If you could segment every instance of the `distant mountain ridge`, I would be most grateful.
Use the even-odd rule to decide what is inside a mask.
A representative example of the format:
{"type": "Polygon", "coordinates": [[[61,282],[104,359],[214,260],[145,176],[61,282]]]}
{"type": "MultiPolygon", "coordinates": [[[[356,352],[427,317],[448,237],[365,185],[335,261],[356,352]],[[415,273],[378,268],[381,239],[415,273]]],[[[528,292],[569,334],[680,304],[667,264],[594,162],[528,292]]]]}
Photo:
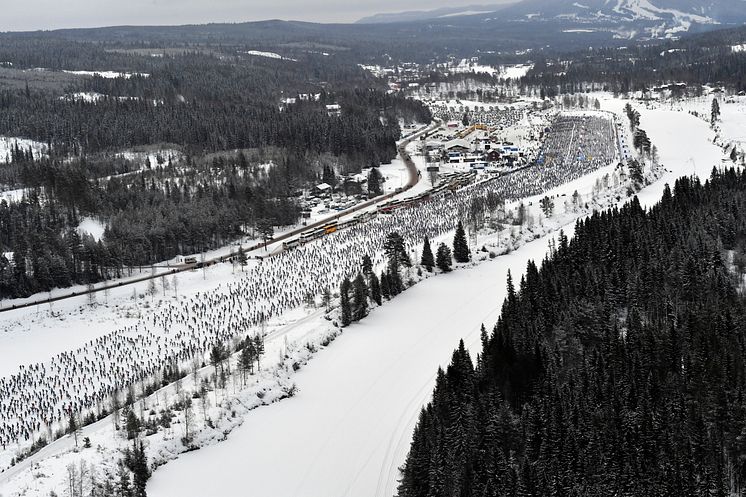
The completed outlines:
{"type": "Polygon", "coordinates": [[[359,23],[430,22],[436,24],[456,22],[463,24],[480,24],[510,21],[517,22],[561,22],[579,24],[588,29],[613,29],[617,27],[621,37],[629,38],[646,37],[662,38],[676,36],[687,32],[711,29],[717,26],[738,26],[746,22],[746,0],[523,0],[514,4],[455,7],[425,11],[406,12],[395,14],[380,14],[362,19],[359,23]]]}
{"type": "Polygon", "coordinates": [[[524,0],[507,10],[506,14],[544,17],[553,16],[565,16],[586,19],[615,19],[629,21],[643,20],[650,21],[664,21],[676,18],[693,22],[706,23],[720,23],[743,22],[746,18],[746,1],[742,0],[524,0]]]}
{"type": "Polygon", "coordinates": [[[614,22],[621,23],[631,37],[646,35],[653,37],[670,37],[698,29],[703,26],[728,25],[738,25],[746,22],[746,0],[524,0],[501,13],[514,19],[535,20],[550,20],[563,19],[582,23],[593,24],[614,22]]]}
{"type": "Polygon", "coordinates": [[[447,7],[431,10],[422,10],[391,13],[382,13],[362,18],[355,23],[358,24],[377,24],[420,21],[458,16],[474,15],[491,13],[496,12],[516,4],[520,0],[516,0],[498,4],[478,5],[474,5],[455,7],[447,7]]]}

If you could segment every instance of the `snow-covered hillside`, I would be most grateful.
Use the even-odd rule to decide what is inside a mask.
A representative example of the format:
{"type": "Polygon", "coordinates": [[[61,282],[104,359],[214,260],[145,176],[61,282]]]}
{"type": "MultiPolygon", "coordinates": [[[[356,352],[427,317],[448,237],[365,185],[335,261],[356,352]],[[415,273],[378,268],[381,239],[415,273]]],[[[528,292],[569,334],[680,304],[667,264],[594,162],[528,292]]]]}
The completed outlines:
{"type": "Polygon", "coordinates": [[[12,150],[18,148],[25,152],[31,149],[35,157],[47,153],[47,145],[29,139],[13,137],[0,136],[0,164],[11,162],[11,156],[12,150]]]}
{"type": "Polygon", "coordinates": [[[706,25],[740,23],[746,21],[746,3],[742,0],[711,0],[704,2],[692,0],[525,0],[519,4],[508,9],[503,13],[510,17],[534,20],[561,19],[589,24],[597,23],[607,25],[611,22],[620,24],[625,31],[643,33],[649,36],[662,37],[670,37],[689,30],[694,24],[706,25]]]}
{"type": "MultiPolygon", "coordinates": [[[[505,292],[505,281],[508,269],[519,280],[529,259],[539,260],[545,256],[550,236],[528,244],[510,254],[473,268],[426,280],[346,332],[295,378],[300,392],[294,398],[254,412],[226,442],[184,456],[156,472],[148,489],[151,496],[164,497],[175,494],[185,497],[213,494],[231,497],[240,495],[247,475],[251,475],[252,490],[258,494],[285,497],[300,495],[309,497],[353,495],[394,496],[399,467],[404,460],[420,408],[429,399],[438,365],[446,365],[459,338],[463,338],[474,358],[479,347],[479,326],[495,324],[505,292]]],[[[714,134],[696,117],[667,110],[642,111],[642,123],[659,149],[662,160],[670,172],[639,194],[643,205],[650,206],[659,199],[665,183],[671,183],[679,176],[694,173],[706,178],[712,165],[719,164],[723,152],[711,142],[714,134]]],[[[620,113],[625,101],[606,99],[603,107],[620,113]]],[[[578,184],[556,189],[572,191],[578,184]]]]}
{"type": "Polygon", "coordinates": [[[243,52],[248,55],[266,58],[291,61],[296,61],[296,59],[288,58],[276,53],[272,52],[253,50],[248,50],[250,51],[243,52]]]}
{"type": "MultiPolygon", "coordinates": [[[[567,202],[558,201],[558,215],[518,234],[517,250],[503,257],[421,282],[341,335],[328,350],[322,346],[332,326],[317,314],[305,317],[282,315],[273,323],[265,367],[273,368],[260,386],[247,392],[235,387],[219,391],[221,408],[196,409],[197,425],[205,428],[198,436],[202,450],[186,454],[156,472],[148,490],[151,496],[245,495],[247,478],[256,494],[282,496],[393,495],[399,466],[403,462],[420,407],[431,394],[436,366],[446,364],[458,339],[463,337],[472,351],[477,349],[480,324],[491,326],[497,317],[504,293],[504,283],[508,268],[517,279],[529,258],[541,259],[547,251],[549,237],[525,243],[563,226],[571,232],[573,218],[584,213],[569,211],[567,202]],[[299,387],[293,398],[248,413],[249,408],[286,396],[293,383],[299,387]],[[300,366],[313,355],[318,355],[307,367],[294,372],[296,359],[300,366]]],[[[707,175],[723,156],[707,123],[692,114],[665,108],[641,109],[643,123],[669,172],[639,195],[644,206],[658,200],[665,181],[670,183],[683,174],[707,175]]],[[[108,420],[85,430],[95,448],[72,453],[69,436],[45,449],[46,458],[38,464],[25,464],[0,477],[0,494],[46,496],[55,483],[64,480],[67,464],[87,458],[88,464],[106,461],[124,444],[112,430],[108,420]]],[[[552,190],[547,194],[567,198],[576,190],[591,202],[600,180],[611,185],[599,209],[623,200],[625,188],[612,165],[552,190]]],[[[172,459],[185,447],[178,441],[184,428],[177,413],[172,430],[148,436],[148,456],[161,462],[172,459]]],[[[477,246],[504,246],[511,237],[481,233],[477,246]]],[[[625,101],[599,96],[605,109],[621,114],[625,101]]],[[[160,410],[166,391],[146,400],[154,412],[160,410]]],[[[142,308],[149,319],[165,322],[158,306],[152,311],[142,308]]],[[[226,284],[209,290],[210,298],[232,292],[226,284]]],[[[530,209],[538,215],[538,196],[524,200],[533,204],[530,209]]],[[[197,298],[172,317],[199,306],[197,298]]],[[[163,338],[178,330],[170,324],[160,332],[163,338]]],[[[135,318],[128,316],[115,326],[131,326],[135,318]]],[[[451,236],[447,231],[435,241],[446,240],[451,236]]],[[[210,271],[227,271],[219,266],[210,271]]],[[[68,343],[59,347],[77,347],[68,343]]]]}

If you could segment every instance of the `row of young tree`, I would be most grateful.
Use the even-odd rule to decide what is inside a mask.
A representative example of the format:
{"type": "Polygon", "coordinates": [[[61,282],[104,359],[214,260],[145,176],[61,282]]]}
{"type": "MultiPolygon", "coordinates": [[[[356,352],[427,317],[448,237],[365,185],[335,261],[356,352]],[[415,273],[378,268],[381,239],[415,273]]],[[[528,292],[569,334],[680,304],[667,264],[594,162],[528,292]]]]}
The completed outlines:
{"type": "Polygon", "coordinates": [[[500,318],[491,333],[482,330],[482,348],[474,363],[462,340],[446,370],[439,369],[432,401],[421,411],[398,489],[399,497],[586,495],[659,495],[724,496],[742,494],[746,480],[746,403],[746,284],[746,217],[739,214],[746,209],[746,172],[731,169],[714,173],[705,185],[693,178],[678,179],[672,192],[667,185],[661,202],[648,211],[641,207],[636,197],[624,207],[598,213],[578,222],[572,242],[565,235],[540,266],[530,261],[517,289],[510,276],[500,318]]]}
{"type": "MultiPolygon", "coordinates": [[[[402,271],[413,266],[403,237],[395,232],[388,235],[384,245],[386,256],[386,268],[377,276],[370,258],[367,254],[362,259],[361,270],[353,280],[346,278],[341,282],[339,290],[340,302],[340,324],[345,327],[366,317],[369,313],[370,301],[380,306],[384,300],[392,299],[404,291],[411,282],[405,282],[402,277],[402,271]]],[[[467,263],[472,259],[463,224],[459,221],[454,235],[453,244],[453,251],[444,243],[439,244],[435,258],[428,237],[424,238],[421,258],[418,270],[420,276],[423,268],[431,274],[436,266],[443,273],[451,272],[454,259],[459,263],[467,263]]],[[[328,292],[324,298],[327,308],[332,298],[328,292]]]]}

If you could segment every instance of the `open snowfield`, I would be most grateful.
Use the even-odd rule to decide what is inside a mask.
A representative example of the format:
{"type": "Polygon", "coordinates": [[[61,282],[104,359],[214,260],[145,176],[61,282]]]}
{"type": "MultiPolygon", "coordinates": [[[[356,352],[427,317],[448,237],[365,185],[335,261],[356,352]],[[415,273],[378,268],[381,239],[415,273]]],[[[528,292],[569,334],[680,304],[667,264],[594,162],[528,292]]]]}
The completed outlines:
{"type": "Polygon", "coordinates": [[[504,79],[519,79],[523,77],[533,68],[533,64],[525,64],[503,65],[496,67],[484,65],[477,62],[473,62],[468,59],[461,59],[459,63],[455,65],[446,68],[453,73],[486,73],[504,79]]]}
{"type": "Polygon", "coordinates": [[[11,152],[15,147],[16,145],[21,149],[25,151],[31,148],[36,156],[46,153],[47,146],[45,144],[28,139],[23,138],[0,136],[0,164],[6,163],[10,162],[11,152]]]}
{"type": "Polygon", "coordinates": [[[510,255],[474,268],[427,280],[411,289],[347,331],[295,377],[300,392],[293,398],[254,412],[226,442],[187,455],[155,472],[147,493],[153,497],[221,495],[225,497],[242,496],[248,480],[252,494],[281,497],[390,496],[394,494],[397,470],[409,447],[409,439],[420,408],[430,395],[438,365],[446,365],[459,338],[463,337],[472,350],[477,350],[480,324],[495,322],[503,294],[508,269],[520,274],[529,258],[542,258],[548,242],[543,238],[510,255]]]}
{"type": "MultiPolygon", "coordinates": [[[[311,363],[292,376],[299,390],[296,396],[246,414],[242,426],[230,421],[233,431],[227,441],[186,454],[155,472],[147,490],[154,497],[219,495],[228,497],[251,494],[279,496],[392,496],[396,489],[397,468],[403,463],[419,410],[430,397],[438,365],[445,365],[461,337],[475,355],[481,323],[490,328],[496,319],[503,299],[508,268],[518,280],[528,260],[544,257],[552,234],[531,242],[508,255],[449,274],[427,279],[372,313],[369,318],[351,327],[327,349],[322,349],[311,363]]],[[[41,361],[59,352],[73,349],[93,338],[132,322],[138,313],[148,314],[148,299],[130,302],[131,288],[111,292],[109,306],[88,310],[83,297],[56,304],[51,317],[47,308],[18,311],[0,316],[0,322],[8,332],[0,334],[0,375],[6,375],[25,363],[41,361]]],[[[696,172],[706,177],[723,156],[722,149],[711,143],[715,133],[700,118],[668,110],[646,110],[637,106],[643,115],[641,124],[659,150],[662,163],[672,171],[640,194],[643,205],[650,205],[659,199],[665,181],[671,183],[679,176],[696,172]]],[[[206,281],[199,270],[182,275],[179,288],[179,295],[208,290],[235,278],[229,265],[219,265],[209,270],[206,281]]],[[[561,199],[577,191],[587,197],[598,179],[615,174],[612,165],[547,193],[561,199]]],[[[305,319],[301,327],[293,324],[297,317],[277,322],[277,338],[267,356],[277,353],[285,328],[290,341],[303,340],[313,331],[305,319]]],[[[8,480],[0,473],[0,496],[19,495],[19,478],[4,488],[8,480]]],[[[620,112],[626,101],[603,99],[604,109],[620,112]]],[[[67,438],[49,447],[49,453],[59,454],[67,438]]],[[[63,470],[65,465],[50,463],[41,470],[63,470]]],[[[537,198],[528,199],[538,220],[537,198]]],[[[562,200],[556,200],[557,212],[564,212],[562,200]]],[[[98,441],[111,434],[95,432],[98,441]]],[[[571,234],[572,223],[564,227],[571,234]]]]}
{"type": "Polygon", "coordinates": [[[78,231],[82,234],[82,233],[86,233],[92,236],[97,241],[102,239],[106,227],[99,221],[89,217],[87,217],[82,219],[78,227],[78,231]]]}
{"type": "MultiPolygon", "coordinates": [[[[709,177],[713,167],[720,167],[724,156],[721,148],[713,143],[715,132],[711,130],[707,122],[684,111],[663,107],[646,109],[642,104],[631,101],[632,106],[641,113],[640,127],[646,131],[651,141],[659,149],[660,163],[670,171],[660,181],[641,192],[638,196],[643,205],[652,205],[660,199],[665,183],[672,185],[680,176],[698,175],[703,180],[709,177]]],[[[627,101],[609,98],[600,99],[603,109],[623,115],[623,108],[627,101]]],[[[740,112],[735,112],[724,119],[728,126],[736,127],[746,122],[746,107],[740,112]]]]}
{"type": "Polygon", "coordinates": [[[272,52],[254,50],[243,52],[249,55],[267,58],[275,59],[279,60],[296,61],[296,59],[288,58],[276,53],[272,52]]]}
{"type": "Polygon", "coordinates": [[[138,76],[146,78],[150,75],[146,73],[130,73],[126,72],[106,71],[98,71],[76,70],[63,70],[64,73],[73,74],[83,76],[96,76],[107,79],[112,79],[121,78],[128,79],[134,76],[138,76]]]}
{"type": "MultiPolygon", "coordinates": [[[[541,259],[546,253],[548,240],[545,236],[510,254],[472,268],[428,280],[412,288],[361,323],[350,328],[329,350],[324,352],[296,377],[300,393],[294,398],[254,412],[227,442],[185,455],[155,473],[147,491],[152,497],[220,495],[228,497],[241,495],[247,481],[251,481],[251,491],[259,495],[288,496],[393,496],[399,467],[403,463],[419,410],[429,397],[438,365],[445,365],[461,337],[474,355],[478,349],[479,325],[493,326],[505,294],[505,277],[509,268],[517,280],[529,259],[541,259]]],[[[714,133],[698,118],[664,110],[642,111],[642,124],[659,150],[662,163],[672,171],[638,195],[643,205],[652,206],[660,197],[663,186],[681,176],[696,173],[706,178],[713,165],[719,165],[723,150],[711,143],[714,133]]],[[[625,101],[604,101],[605,109],[620,111],[625,101]]]]}

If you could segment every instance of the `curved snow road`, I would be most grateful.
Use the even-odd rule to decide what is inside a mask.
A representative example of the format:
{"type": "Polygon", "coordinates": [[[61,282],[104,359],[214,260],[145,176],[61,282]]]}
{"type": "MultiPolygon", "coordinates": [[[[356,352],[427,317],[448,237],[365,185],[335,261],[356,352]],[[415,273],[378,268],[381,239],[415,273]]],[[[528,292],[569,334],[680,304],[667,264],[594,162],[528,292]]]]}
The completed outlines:
{"type": "MultiPolygon", "coordinates": [[[[529,259],[540,260],[545,255],[549,236],[530,243],[515,252],[473,268],[430,279],[410,289],[347,331],[297,374],[298,396],[254,412],[226,442],[187,455],[155,472],[147,491],[153,497],[220,495],[226,497],[251,495],[281,497],[390,497],[395,494],[398,466],[404,461],[418,413],[431,394],[437,365],[445,366],[460,337],[474,355],[479,347],[479,330],[482,323],[491,328],[498,315],[505,292],[504,284],[508,269],[516,276],[522,274],[529,259]]],[[[714,161],[719,162],[721,152],[708,141],[711,133],[694,118],[679,113],[672,117],[663,112],[642,112],[646,128],[659,149],[663,162],[676,169],[638,195],[645,206],[658,200],[663,183],[692,172],[692,161],[698,166],[694,172],[706,175],[714,161]],[[682,151],[679,138],[684,134],[691,145],[682,151]]]]}
{"type": "MultiPolygon", "coordinates": [[[[272,239],[269,243],[277,243],[297,236],[310,229],[320,227],[330,222],[384,202],[401,194],[411,189],[418,183],[420,178],[415,164],[405,149],[409,144],[422,135],[428,133],[440,124],[439,120],[435,121],[404,137],[397,145],[397,152],[407,168],[409,175],[409,180],[404,187],[394,192],[379,196],[313,223],[282,234],[272,239]]],[[[165,268],[165,270],[142,276],[111,281],[90,290],[73,291],[65,294],[50,298],[39,298],[22,303],[3,306],[0,300],[0,313],[22,309],[101,292],[139,283],[150,280],[207,266],[226,261],[230,256],[225,255],[209,259],[197,264],[181,264],[165,268]]],[[[264,247],[265,243],[259,243],[246,248],[248,253],[264,247]]],[[[277,250],[270,255],[274,255],[282,251],[277,250]]],[[[156,268],[163,268],[163,266],[152,266],[156,268]]]]}
{"type": "Polygon", "coordinates": [[[504,296],[504,283],[508,269],[519,275],[529,258],[542,258],[548,243],[542,238],[509,255],[476,267],[429,279],[410,289],[361,322],[347,329],[329,349],[322,350],[313,361],[296,375],[297,397],[254,411],[226,442],[185,455],[155,472],[147,493],[152,497],[221,495],[227,497],[244,495],[244,489],[254,495],[280,497],[341,497],[390,496],[394,494],[398,469],[408,449],[412,430],[422,405],[429,398],[438,365],[446,365],[460,337],[475,351],[479,344],[479,330],[482,323],[489,327],[495,320],[504,296]]]}

